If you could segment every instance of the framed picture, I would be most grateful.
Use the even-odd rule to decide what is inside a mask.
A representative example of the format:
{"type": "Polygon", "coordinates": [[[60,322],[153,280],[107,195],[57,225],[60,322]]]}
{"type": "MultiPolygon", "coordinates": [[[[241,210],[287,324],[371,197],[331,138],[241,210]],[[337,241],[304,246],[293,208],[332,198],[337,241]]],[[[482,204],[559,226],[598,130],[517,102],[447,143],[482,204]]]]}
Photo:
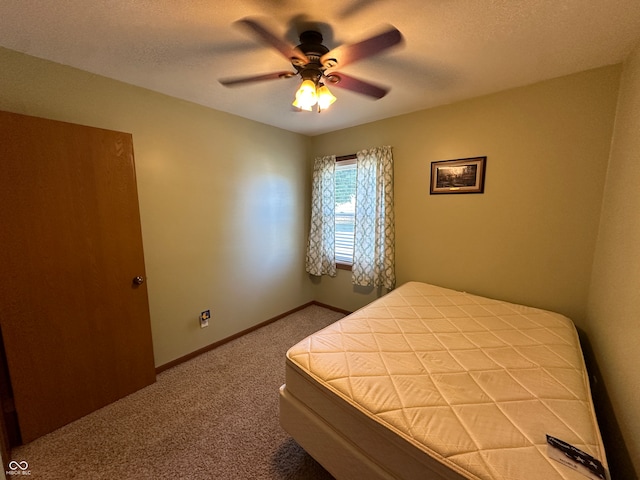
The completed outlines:
{"type": "Polygon", "coordinates": [[[430,194],[476,193],[483,193],[486,167],[486,157],[476,157],[471,158],[431,162],[431,175],[430,194]]]}

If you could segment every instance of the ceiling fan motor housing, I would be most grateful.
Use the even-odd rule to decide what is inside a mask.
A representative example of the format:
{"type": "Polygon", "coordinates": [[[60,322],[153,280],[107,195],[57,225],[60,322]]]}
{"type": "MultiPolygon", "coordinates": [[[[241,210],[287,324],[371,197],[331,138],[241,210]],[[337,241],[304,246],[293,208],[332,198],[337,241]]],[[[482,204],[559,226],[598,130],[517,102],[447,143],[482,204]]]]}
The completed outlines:
{"type": "Polygon", "coordinates": [[[301,33],[299,38],[301,43],[297,47],[306,55],[314,55],[318,57],[322,56],[330,50],[322,44],[323,40],[323,37],[321,33],[316,31],[309,30],[301,33]]]}
{"type": "Polygon", "coordinates": [[[321,57],[330,51],[323,43],[323,37],[321,33],[313,30],[309,30],[301,33],[299,38],[301,43],[296,47],[305,54],[308,59],[308,64],[303,64],[296,59],[292,59],[292,64],[296,69],[303,79],[309,79],[317,83],[323,75],[324,70],[333,67],[338,64],[335,59],[326,59],[324,63],[320,62],[321,57]]]}

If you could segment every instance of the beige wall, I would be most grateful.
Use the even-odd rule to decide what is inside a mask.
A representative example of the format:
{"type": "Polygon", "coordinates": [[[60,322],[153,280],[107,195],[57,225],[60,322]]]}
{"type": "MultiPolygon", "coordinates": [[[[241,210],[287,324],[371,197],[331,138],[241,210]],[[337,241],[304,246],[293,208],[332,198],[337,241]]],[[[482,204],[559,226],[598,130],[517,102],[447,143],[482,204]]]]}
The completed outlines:
{"type": "MultiPolygon", "coordinates": [[[[396,269],[398,284],[411,280],[420,280],[474,293],[554,310],[568,315],[580,325],[584,323],[590,276],[618,91],[620,66],[611,66],[467,101],[422,111],[312,138],[312,155],[345,154],[373,146],[389,145],[393,147],[395,167],[396,269]],[[485,194],[429,195],[430,161],[487,155],[485,194]]],[[[313,279],[316,300],[352,310],[375,298],[376,292],[353,291],[349,272],[341,271],[336,278],[313,279]]]]}
{"type": "Polygon", "coordinates": [[[640,472],[640,354],[639,344],[640,338],[640,44],[625,63],[620,91],[616,121],[602,209],[602,217],[594,262],[588,314],[588,332],[620,429],[636,471],[640,472]]]}
{"type": "Polygon", "coordinates": [[[161,365],[312,300],[311,287],[304,274],[304,245],[307,209],[303,200],[309,197],[307,150],[308,138],[63,66],[0,48],[0,109],[9,111],[133,133],[156,366],[161,365]],[[199,329],[198,314],[211,308],[213,317],[208,328],[199,329]]]}

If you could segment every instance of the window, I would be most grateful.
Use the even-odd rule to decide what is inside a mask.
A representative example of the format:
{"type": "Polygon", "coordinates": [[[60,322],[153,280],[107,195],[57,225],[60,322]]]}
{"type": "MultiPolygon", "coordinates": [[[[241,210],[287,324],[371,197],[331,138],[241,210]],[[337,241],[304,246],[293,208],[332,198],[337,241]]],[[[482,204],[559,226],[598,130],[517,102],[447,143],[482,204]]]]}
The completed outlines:
{"type": "Polygon", "coordinates": [[[351,270],[352,284],[360,286],[383,286],[389,290],[395,286],[395,240],[393,202],[393,159],[390,145],[360,151],[355,155],[340,157],[329,155],[316,157],[313,165],[310,224],[305,263],[305,270],[310,274],[316,276],[328,275],[335,276],[338,268],[351,270]]]}
{"type": "Polygon", "coordinates": [[[335,173],[335,260],[338,265],[352,265],[353,261],[355,218],[356,178],[356,162],[355,155],[336,158],[335,173]]]}

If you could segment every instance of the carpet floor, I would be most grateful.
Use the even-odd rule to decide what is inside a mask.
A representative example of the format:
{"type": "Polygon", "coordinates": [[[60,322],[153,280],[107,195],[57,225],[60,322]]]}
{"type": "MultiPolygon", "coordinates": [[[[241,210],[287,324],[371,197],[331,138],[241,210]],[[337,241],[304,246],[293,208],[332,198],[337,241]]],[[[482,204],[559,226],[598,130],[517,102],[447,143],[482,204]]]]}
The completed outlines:
{"type": "Polygon", "coordinates": [[[290,479],[331,480],[331,476],[300,447],[278,424],[278,389],[284,382],[284,359],[288,348],[310,334],[341,318],[342,314],[317,306],[310,306],[159,374],[156,383],[124,398],[28,444],[13,449],[12,460],[28,463],[32,479],[230,479],[290,479]]]}

